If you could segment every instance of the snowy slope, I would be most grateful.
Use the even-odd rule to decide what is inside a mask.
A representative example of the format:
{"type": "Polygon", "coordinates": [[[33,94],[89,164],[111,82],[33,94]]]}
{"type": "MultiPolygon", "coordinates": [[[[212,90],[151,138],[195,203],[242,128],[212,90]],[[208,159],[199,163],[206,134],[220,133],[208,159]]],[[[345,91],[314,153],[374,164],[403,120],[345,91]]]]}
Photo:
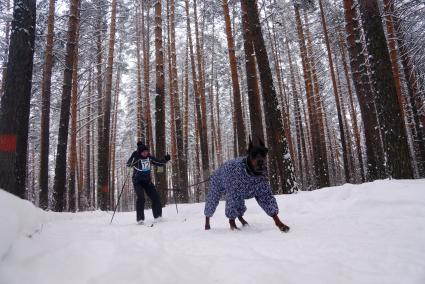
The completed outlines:
{"type": "MultiPolygon", "coordinates": [[[[0,263],[0,283],[156,283],[348,283],[425,283],[425,180],[409,181],[381,181],[360,185],[347,185],[294,195],[277,197],[283,221],[292,227],[288,235],[278,231],[269,217],[264,214],[254,200],[247,201],[248,210],[245,216],[251,227],[231,233],[224,215],[224,204],[221,203],[212,221],[212,231],[203,231],[203,204],[179,205],[179,212],[177,216],[174,204],[164,209],[165,221],[151,227],[135,225],[135,213],[118,213],[112,226],[108,224],[112,213],[98,212],[72,214],[68,213],[44,213],[24,202],[0,192],[0,219],[16,216],[7,223],[2,223],[0,242],[3,256],[0,263]],[[42,231],[27,237],[28,231],[19,228],[33,229],[43,223],[42,231]],[[7,253],[3,255],[3,242],[9,243],[7,253]],[[21,224],[23,219],[32,224],[27,227],[21,224]],[[14,233],[8,233],[12,228],[14,233]]],[[[148,218],[152,218],[150,213],[146,211],[148,218]]]]}
{"type": "Polygon", "coordinates": [[[15,241],[22,237],[29,237],[41,230],[42,226],[47,220],[47,216],[42,210],[35,207],[28,201],[19,199],[5,191],[0,190],[0,261],[7,257],[8,253],[10,252],[15,241]]]}

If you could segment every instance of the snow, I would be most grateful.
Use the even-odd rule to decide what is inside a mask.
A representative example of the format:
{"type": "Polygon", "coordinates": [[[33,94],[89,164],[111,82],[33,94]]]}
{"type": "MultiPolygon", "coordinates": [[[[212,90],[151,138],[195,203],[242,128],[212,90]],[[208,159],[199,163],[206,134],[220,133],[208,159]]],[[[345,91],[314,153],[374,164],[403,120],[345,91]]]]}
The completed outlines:
{"type": "MultiPolygon", "coordinates": [[[[0,264],[0,283],[214,283],[403,283],[425,283],[425,180],[388,180],[359,185],[346,185],[293,195],[277,196],[282,220],[292,228],[288,234],[280,233],[271,220],[252,199],[247,202],[248,212],[244,215],[251,226],[240,231],[230,231],[224,213],[224,205],[222,201],[211,221],[212,230],[204,231],[203,204],[179,205],[179,215],[172,204],[164,209],[164,221],[151,227],[136,225],[134,212],[116,214],[113,224],[109,225],[112,212],[56,213],[44,212],[0,190],[1,235],[0,239],[2,258],[0,264]],[[34,233],[42,225],[42,229],[34,233]]],[[[147,222],[152,221],[151,212],[147,210],[147,222]]]]}
{"type": "Polygon", "coordinates": [[[44,211],[33,206],[33,204],[28,201],[19,199],[7,192],[0,189],[0,261],[4,260],[12,249],[15,242],[24,237],[30,238],[35,233],[41,230],[43,223],[47,221],[47,217],[44,211]]]}

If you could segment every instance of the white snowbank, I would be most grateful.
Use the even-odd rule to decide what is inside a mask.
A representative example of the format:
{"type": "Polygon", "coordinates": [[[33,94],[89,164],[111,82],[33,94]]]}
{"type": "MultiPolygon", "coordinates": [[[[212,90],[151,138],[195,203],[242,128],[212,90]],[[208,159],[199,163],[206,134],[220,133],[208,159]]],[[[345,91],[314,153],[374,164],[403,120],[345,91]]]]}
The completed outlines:
{"type": "MultiPolygon", "coordinates": [[[[118,213],[113,224],[109,225],[111,212],[57,213],[46,213],[51,221],[43,227],[42,232],[30,238],[23,237],[18,239],[0,264],[0,283],[73,283],[107,284],[118,283],[256,283],[361,284],[425,284],[425,180],[375,181],[361,185],[346,185],[293,195],[277,197],[283,221],[292,227],[288,235],[278,231],[271,220],[252,199],[247,202],[248,212],[244,215],[251,227],[234,232],[230,231],[224,213],[224,203],[221,202],[211,222],[212,230],[203,231],[203,204],[179,205],[178,216],[173,204],[163,209],[165,221],[151,227],[135,225],[135,213],[118,213]]],[[[13,204],[2,214],[25,211],[19,209],[25,202],[12,199],[13,204]]],[[[152,221],[151,210],[146,210],[146,217],[152,221]]],[[[27,216],[20,215],[14,222],[20,218],[27,220],[27,216]]],[[[2,228],[1,243],[5,240],[2,228]]]]}
{"type": "Polygon", "coordinates": [[[3,260],[11,249],[16,240],[21,237],[31,238],[33,235],[41,230],[42,223],[47,220],[43,210],[35,207],[31,202],[19,198],[5,191],[0,189],[0,260],[3,260]]]}

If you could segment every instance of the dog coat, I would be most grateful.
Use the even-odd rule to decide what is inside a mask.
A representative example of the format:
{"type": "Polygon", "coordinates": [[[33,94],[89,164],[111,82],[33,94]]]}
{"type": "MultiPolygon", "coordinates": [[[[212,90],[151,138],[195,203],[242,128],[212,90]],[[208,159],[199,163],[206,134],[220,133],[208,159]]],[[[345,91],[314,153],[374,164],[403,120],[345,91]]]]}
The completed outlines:
{"type": "Polygon", "coordinates": [[[226,202],[225,209],[225,215],[231,220],[243,215],[246,210],[245,199],[255,198],[262,209],[271,217],[279,212],[276,200],[273,195],[267,178],[261,175],[257,176],[248,174],[247,169],[247,157],[242,157],[228,161],[221,166],[211,175],[204,213],[206,217],[212,217],[217,207],[221,197],[223,196],[226,202]]]}

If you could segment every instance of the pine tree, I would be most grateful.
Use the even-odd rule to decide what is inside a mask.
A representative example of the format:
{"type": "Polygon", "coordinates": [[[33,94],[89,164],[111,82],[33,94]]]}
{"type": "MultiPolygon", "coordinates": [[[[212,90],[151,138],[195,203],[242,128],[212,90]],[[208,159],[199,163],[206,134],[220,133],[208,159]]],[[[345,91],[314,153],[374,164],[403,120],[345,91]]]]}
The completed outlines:
{"type": "MultiPolygon", "coordinates": [[[[247,12],[250,30],[253,36],[253,41],[261,83],[265,112],[267,113],[266,117],[266,129],[268,141],[270,148],[271,163],[272,167],[269,173],[272,179],[279,180],[277,184],[282,189],[274,188],[275,192],[291,193],[298,188],[295,180],[294,169],[289,151],[284,129],[282,123],[280,111],[277,108],[277,98],[272,75],[260,23],[257,5],[255,1],[243,0],[241,1],[247,1],[247,12]]],[[[273,180],[271,185],[276,184],[273,180]]]]}
{"type": "MultiPolygon", "coordinates": [[[[155,152],[156,156],[161,158],[165,156],[166,152],[165,127],[165,96],[164,73],[164,58],[162,38],[162,6],[161,1],[157,1],[155,5],[155,40],[156,74],[155,101],[155,111],[156,121],[155,125],[156,143],[155,152]]],[[[156,173],[156,185],[161,197],[162,204],[165,205],[167,202],[167,194],[166,171],[162,168],[157,168],[156,173]]]]}
{"type": "Polygon", "coordinates": [[[237,69],[237,65],[235,51],[235,47],[233,35],[231,27],[229,11],[228,0],[223,0],[222,3],[224,14],[225,23],[225,27],[227,39],[228,52],[230,65],[232,82],[233,96],[235,112],[238,150],[238,155],[244,154],[247,148],[246,143],[245,125],[243,120],[240,89],[239,80],[237,69]]]}
{"type": "Polygon", "coordinates": [[[36,9],[36,0],[14,0],[14,7],[7,67],[5,81],[4,94],[1,99],[0,114],[0,188],[1,188],[22,198],[25,197],[26,174],[27,168],[28,127],[30,108],[35,33],[36,9]]]}
{"type": "Polygon", "coordinates": [[[68,137],[71,99],[72,78],[72,74],[74,67],[74,61],[77,38],[77,28],[79,24],[79,0],[71,0],[70,5],[67,37],[65,65],[63,81],[59,131],[56,160],[53,193],[55,203],[54,208],[55,211],[60,212],[65,210],[66,169],[67,153],[68,137]]]}
{"type": "Polygon", "coordinates": [[[390,177],[399,178],[413,178],[413,175],[405,125],[400,103],[397,97],[396,85],[393,76],[390,58],[377,0],[359,0],[359,5],[361,12],[362,24],[365,34],[371,67],[373,73],[376,78],[375,84],[376,90],[376,103],[379,114],[379,121],[382,133],[384,148],[387,155],[387,169],[390,177]]]}

